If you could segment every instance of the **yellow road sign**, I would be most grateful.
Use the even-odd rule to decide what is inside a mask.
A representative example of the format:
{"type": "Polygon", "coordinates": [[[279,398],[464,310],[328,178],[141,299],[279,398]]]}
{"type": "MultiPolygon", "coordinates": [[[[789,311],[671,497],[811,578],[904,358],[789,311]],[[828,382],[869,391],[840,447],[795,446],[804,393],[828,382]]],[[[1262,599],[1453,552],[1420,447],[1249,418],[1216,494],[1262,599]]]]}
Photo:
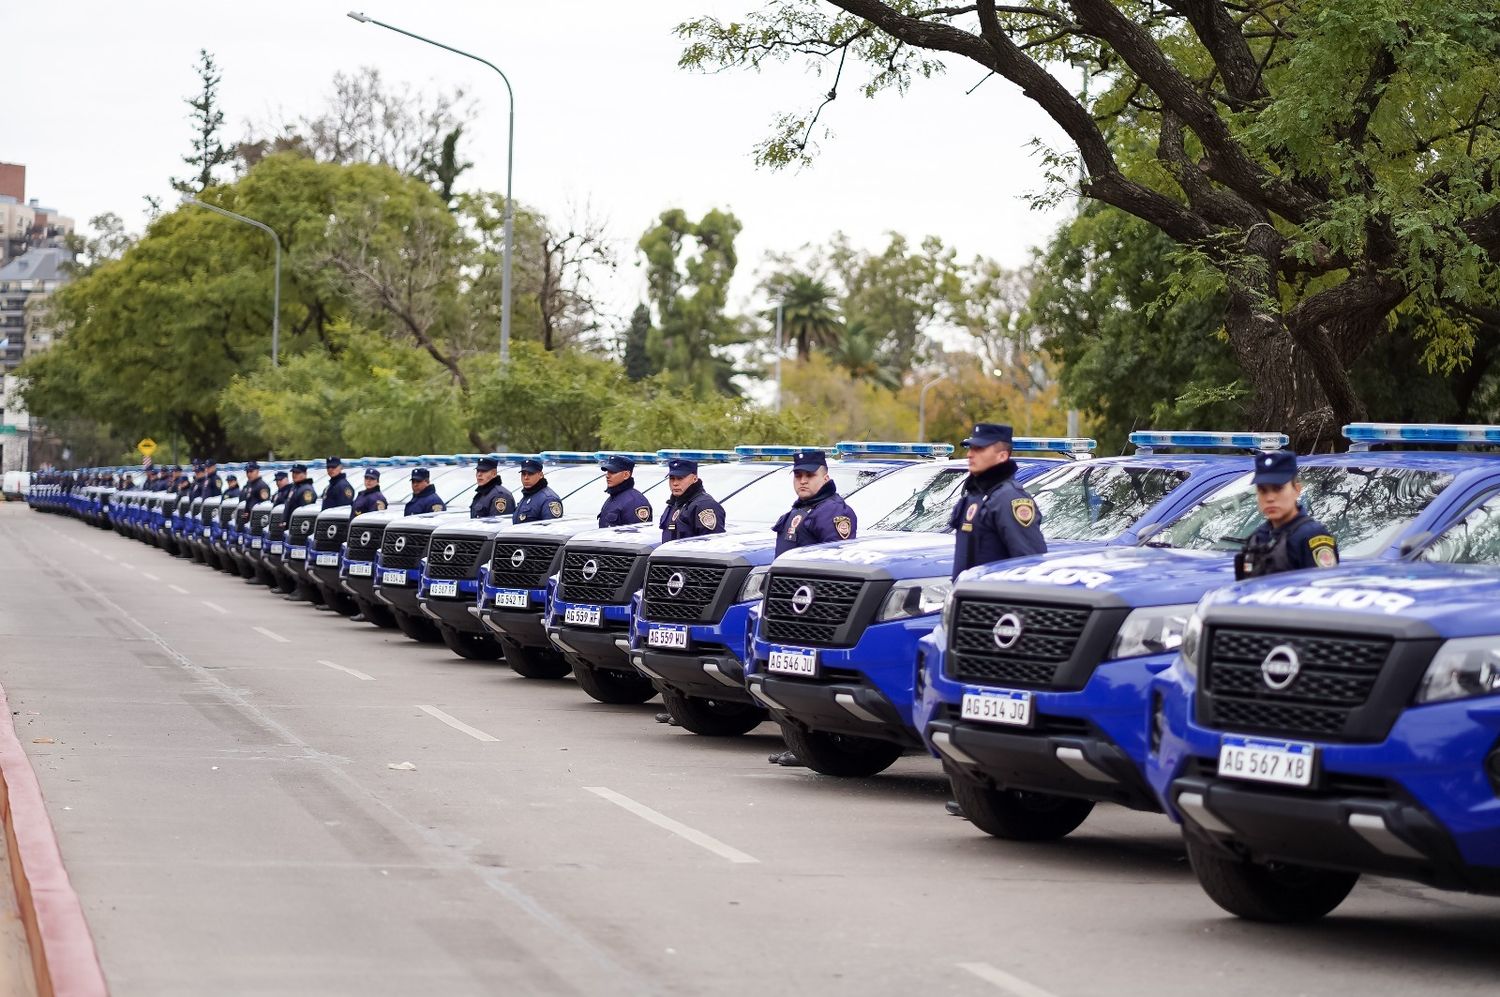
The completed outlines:
{"type": "Polygon", "coordinates": [[[140,441],[137,446],[138,451],[144,456],[148,457],[153,455],[157,448],[155,441],[148,437],[140,441]]]}

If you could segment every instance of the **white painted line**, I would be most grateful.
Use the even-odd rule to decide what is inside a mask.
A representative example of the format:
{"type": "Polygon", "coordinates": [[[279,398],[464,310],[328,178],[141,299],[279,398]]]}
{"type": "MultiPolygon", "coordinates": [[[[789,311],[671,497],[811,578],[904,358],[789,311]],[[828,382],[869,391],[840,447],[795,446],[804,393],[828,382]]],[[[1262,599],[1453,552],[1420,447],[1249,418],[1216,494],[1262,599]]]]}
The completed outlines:
{"type": "Polygon", "coordinates": [[[148,580],[155,582],[160,581],[160,578],[148,572],[142,571],[141,574],[148,580]]]}
{"type": "Polygon", "coordinates": [[[221,606],[209,600],[200,600],[202,604],[222,615],[228,615],[229,611],[221,606]]]}
{"type": "Polygon", "coordinates": [[[437,708],[429,705],[418,705],[417,708],[439,720],[445,724],[482,742],[497,742],[499,739],[465,723],[437,708]]]}
{"type": "Polygon", "coordinates": [[[285,643],[290,643],[288,639],[270,630],[260,626],[256,626],[251,628],[276,642],[285,643]]]}
{"type": "Polygon", "coordinates": [[[737,864],[754,864],[760,862],[756,858],[627,797],[605,787],[583,787],[588,791],[710,852],[737,864]]]}
{"type": "Polygon", "coordinates": [[[982,963],[958,963],[958,967],[991,984],[1014,997],[1054,997],[1053,993],[988,964],[982,963]]]}
{"type": "Polygon", "coordinates": [[[101,553],[101,557],[105,560],[113,563],[117,563],[117,559],[111,555],[107,553],[101,553]]]}
{"type": "Polygon", "coordinates": [[[318,663],[328,667],[348,674],[360,680],[373,681],[374,677],[358,670],[337,664],[330,661],[319,659],[318,663]]]}
{"type": "Polygon", "coordinates": [[[168,587],[172,590],[180,594],[186,595],[189,594],[187,590],[176,585],[169,583],[168,587]]]}

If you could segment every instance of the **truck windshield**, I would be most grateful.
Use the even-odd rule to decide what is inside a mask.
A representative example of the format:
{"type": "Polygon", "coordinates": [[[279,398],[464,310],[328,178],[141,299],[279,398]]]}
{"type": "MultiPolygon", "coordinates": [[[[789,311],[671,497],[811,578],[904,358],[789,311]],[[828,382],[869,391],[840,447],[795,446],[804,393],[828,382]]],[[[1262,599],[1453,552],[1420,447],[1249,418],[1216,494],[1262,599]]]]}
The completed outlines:
{"type": "MultiPolygon", "coordinates": [[[[1305,510],[1324,524],[1337,540],[1343,558],[1375,557],[1387,548],[1454,478],[1448,473],[1390,467],[1368,467],[1337,465],[1303,467],[1299,475],[1304,485],[1302,504],[1305,510]]],[[[1186,549],[1238,551],[1246,538],[1264,521],[1258,509],[1249,472],[1213,492],[1149,539],[1152,544],[1186,549]]]]}
{"type": "Polygon", "coordinates": [[[1105,541],[1114,539],[1137,522],[1153,507],[1190,476],[1186,471],[1139,464],[1082,462],[1068,465],[1045,473],[1027,483],[1026,487],[1041,511],[1043,533],[1050,540],[1105,541]]]}
{"type": "Polygon", "coordinates": [[[1500,565],[1500,495],[1491,494],[1486,500],[1473,508],[1441,534],[1417,556],[1420,561],[1465,564],[1500,565]]]}
{"type": "Polygon", "coordinates": [[[903,501],[874,524],[872,529],[916,532],[941,532],[946,530],[951,513],[967,475],[966,467],[943,467],[909,494],[903,501]]]}

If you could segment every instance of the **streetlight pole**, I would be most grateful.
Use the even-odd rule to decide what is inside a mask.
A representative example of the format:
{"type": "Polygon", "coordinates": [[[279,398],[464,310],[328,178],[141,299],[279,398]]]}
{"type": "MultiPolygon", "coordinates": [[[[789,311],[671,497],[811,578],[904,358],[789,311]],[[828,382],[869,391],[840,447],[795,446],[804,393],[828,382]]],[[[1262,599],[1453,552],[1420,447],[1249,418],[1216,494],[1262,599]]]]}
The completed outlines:
{"type": "Polygon", "coordinates": [[[944,372],[922,386],[919,396],[919,421],[918,442],[925,442],[925,408],[928,391],[937,384],[948,378],[948,374],[944,372]]]}
{"type": "Polygon", "coordinates": [[[260,229],[271,236],[275,245],[275,265],[273,299],[272,358],[273,369],[279,366],[279,312],[281,261],[281,243],[275,231],[263,223],[226,209],[200,200],[191,196],[186,196],[183,203],[195,205],[260,229]]]}
{"type": "Polygon", "coordinates": [[[512,190],[515,111],[514,93],[506,74],[491,62],[474,54],[372,18],[361,12],[349,11],[347,16],[357,22],[374,24],[408,37],[465,57],[487,66],[499,75],[505,84],[509,101],[509,112],[504,226],[505,238],[502,274],[502,305],[500,359],[502,365],[508,363],[511,321],[513,236],[513,205],[512,190]]]}

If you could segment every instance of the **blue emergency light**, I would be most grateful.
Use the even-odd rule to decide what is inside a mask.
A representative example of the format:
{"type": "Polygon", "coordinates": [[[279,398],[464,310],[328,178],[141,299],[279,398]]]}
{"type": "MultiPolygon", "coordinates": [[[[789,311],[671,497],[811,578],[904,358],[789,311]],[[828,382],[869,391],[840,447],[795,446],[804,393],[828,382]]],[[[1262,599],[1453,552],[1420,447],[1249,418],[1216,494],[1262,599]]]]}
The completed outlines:
{"type": "Polygon", "coordinates": [[[422,464],[429,465],[436,465],[455,466],[465,462],[460,455],[422,455],[418,459],[422,464]]]}
{"type": "Polygon", "coordinates": [[[545,451],[536,456],[546,464],[594,464],[598,462],[598,454],[594,452],[570,451],[545,451]]]}
{"type": "Polygon", "coordinates": [[[1277,433],[1232,433],[1189,431],[1138,431],[1130,434],[1128,440],[1144,455],[1149,454],[1156,448],[1174,448],[1200,450],[1273,450],[1286,448],[1290,437],[1277,433]]]}
{"type": "Polygon", "coordinates": [[[737,445],[733,450],[744,459],[775,459],[790,460],[798,451],[811,450],[824,450],[829,448],[819,445],[737,445]]]}
{"type": "Polygon", "coordinates": [[[532,455],[510,452],[497,452],[486,455],[498,463],[509,465],[516,465],[527,459],[532,459],[532,455]]]}
{"type": "Polygon", "coordinates": [[[1489,444],[1500,445],[1500,426],[1482,425],[1379,423],[1353,423],[1343,427],[1343,436],[1359,449],[1367,449],[1371,444],[1386,443],[1472,444],[1489,444]]]}
{"type": "Polygon", "coordinates": [[[598,451],[594,456],[596,461],[602,461],[612,456],[626,457],[638,464],[643,463],[658,463],[659,459],[656,452],[616,451],[598,451]]]}
{"type": "Polygon", "coordinates": [[[833,449],[840,458],[862,457],[914,457],[938,459],[949,457],[955,449],[952,445],[944,443],[929,443],[882,441],[839,441],[833,449]]]}
{"type": "Polygon", "coordinates": [[[678,460],[692,460],[700,463],[707,462],[730,462],[742,459],[740,454],[733,450],[711,449],[702,450],[686,449],[661,449],[656,452],[657,457],[663,461],[678,460]]]}
{"type": "Polygon", "coordinates": [[[1013,452],[1046,452],[1072,454],[1092,454],[1097,448],[1097,441],[1091,438],[1076,438],[1018,437],[1013,440],[1011,448],[1013,452]]]}

